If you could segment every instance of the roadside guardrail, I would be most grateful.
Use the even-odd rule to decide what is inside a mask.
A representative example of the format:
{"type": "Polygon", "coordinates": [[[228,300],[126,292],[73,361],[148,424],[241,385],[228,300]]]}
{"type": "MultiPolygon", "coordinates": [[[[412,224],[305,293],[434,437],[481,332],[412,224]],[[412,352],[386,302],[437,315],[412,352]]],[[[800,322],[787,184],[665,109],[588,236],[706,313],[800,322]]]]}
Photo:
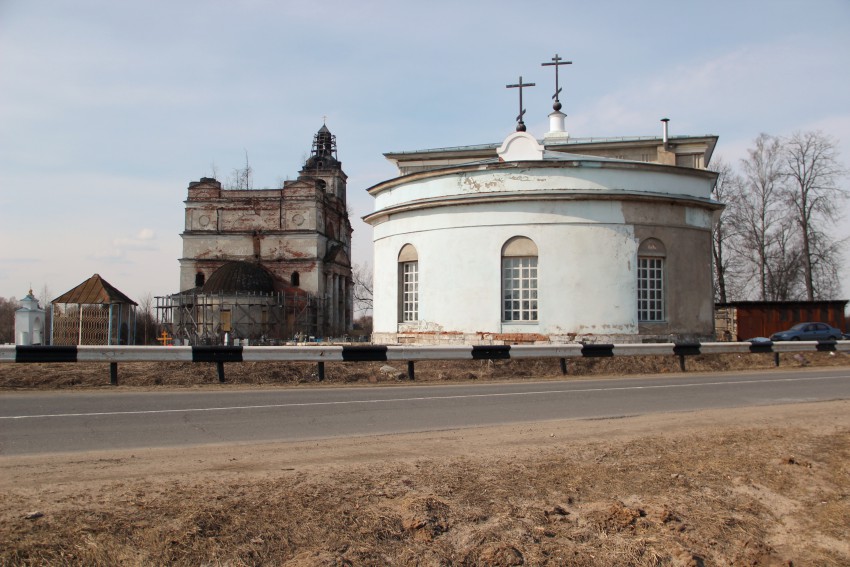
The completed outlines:
{"type": "Polygon", "coordinates": [[[380,362],[407,361],[408,379],[415,379],[415,362],[433,360],[498,360],[540,358],[559,358],[562,374],[568,374],[567,359],[647,355],[678,356],[681,370],[686,372],[686,357],[705,354],[774,353],[774,364],[779,367],[779,353],[808,352],[850,352],[850,341],[790,341],[786,342],[754,341],[748,342],[603,344],[590,343],[530,345],[353,345],[279,346],[30,346],[0,345],[0,363],[53,363],[98,362],[110,363],[110,380],[113,385],[118,384],[118,363],[151,361],[213,363],[217,365],[219,381],[225,382],[224,364],[244,362],[317,362],[319,380],[324,380],[324,365],[328,362],[380,362]]]}

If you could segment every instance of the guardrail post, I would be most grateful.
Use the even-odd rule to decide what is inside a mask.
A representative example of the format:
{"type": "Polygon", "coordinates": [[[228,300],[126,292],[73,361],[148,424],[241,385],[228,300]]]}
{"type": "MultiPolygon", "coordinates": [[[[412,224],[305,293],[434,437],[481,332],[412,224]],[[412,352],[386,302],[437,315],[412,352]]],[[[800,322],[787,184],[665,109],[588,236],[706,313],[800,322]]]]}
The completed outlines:
{"type": "Polygon", "coordinates": [[[118,385],[118,362],[110,362],[110,384],[114,386],[118,385]]]}
{"type": "Polygon", "coordinates": [[[685,342],[681,343],[674,343],[673,354],[679,357],[680,370],[683,372],[687,372],[685,358],[688,356],[701,355],[701,345],[697,342],[685,342]]]}
{"type": "Polygon", "coordinates": [[[242,358],[243,347],[239,346],[217,345],[198,345],[192,347],[192,362],[199,362],[208,363],[212,362],[216,363],[219,382],[224,384],[225,380],[224,362],[243,362],[243,356],[242,358]]]}
{"type": "Polygon", "coordinates": [[[559,360],[560,368],[562,375],[568,375],[569,373],[569,369],[568,364],[566,358],[560,358],[559,360]]]}
{"type": "Polygon", "coordinates": [[[778,352],[774,352],[774,359],[775,367],[779,367],[780,365],[780,357],[778,352]]]}
{"type": "Polygon", "coordinates": [[[318,363],[317,361],[317,367],[318,381],[324,381],[325,377],[325,364],[323,361],[319,361],[318,363]]]}
{"type": "Polygon", "coordinates": [[[415,376],[414,361],[408,361],[407,364],[407,369],[408,379],[412,381],[415,380],[415,376]]]}

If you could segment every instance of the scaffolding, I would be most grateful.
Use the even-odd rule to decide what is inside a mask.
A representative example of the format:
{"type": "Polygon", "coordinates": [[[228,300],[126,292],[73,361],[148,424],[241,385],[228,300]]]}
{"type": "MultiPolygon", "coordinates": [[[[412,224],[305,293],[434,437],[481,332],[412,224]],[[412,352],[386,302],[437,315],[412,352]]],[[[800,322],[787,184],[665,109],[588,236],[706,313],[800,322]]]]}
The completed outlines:
{"type": "Polygon", "coordinates": [[[293,340],[303,340],[320,335],[319,314],[324,312],[322,300],[306,292],[244,293],[203,293],[198,290],[173,295],[156,297],[157,320],[171,336],[175,345],[212,345],[235,344],[265,345],[277,345],[293,340]]]}

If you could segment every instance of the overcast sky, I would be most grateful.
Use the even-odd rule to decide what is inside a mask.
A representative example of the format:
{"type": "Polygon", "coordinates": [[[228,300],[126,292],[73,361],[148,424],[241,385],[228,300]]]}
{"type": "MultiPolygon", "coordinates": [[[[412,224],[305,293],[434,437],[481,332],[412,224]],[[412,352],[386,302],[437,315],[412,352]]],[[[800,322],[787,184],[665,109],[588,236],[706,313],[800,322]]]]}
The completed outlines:
{"type": "MultiPolygon", "coordinates": [[[[541,137],[547,129],[554,81],[552,68],[539,66],[557,53],[574,64],[561,69],[566,126],[572,137],[658,135],[660,118],[669,116],[671,134],[719,135],[716,155],[737,162],[760,132],[786,136],[797,130],[821,130],[839,140],[842,160],[850,167],[850,4],[849,0],[763,1],[485,1],[232,1],[0,0],[0,297],[22,297],[31,285],[37,294],[46,286],[54,298],[97,272],[132,298],[177,292],[187,183],[215,173],[224,180],[249,157],[256,188],[273,187],[296,176],[325,117],[338,142],[339,157],[349,178],[348,199],[354,216],[354,263],[371,263],[371,229],[359,219],[374,208],[366,188],[396,174],[383,152],[498,142],[513,131],[517,109],[516,91],[504,89],[520,76],[538,85],[524,92],[528,132],[541,137]]],[[[844,298],[850,296],[850,272],[843,270],[844,298]]],[[[850,219],[845,218],[837,232],[850,235],[850,219]]]]}

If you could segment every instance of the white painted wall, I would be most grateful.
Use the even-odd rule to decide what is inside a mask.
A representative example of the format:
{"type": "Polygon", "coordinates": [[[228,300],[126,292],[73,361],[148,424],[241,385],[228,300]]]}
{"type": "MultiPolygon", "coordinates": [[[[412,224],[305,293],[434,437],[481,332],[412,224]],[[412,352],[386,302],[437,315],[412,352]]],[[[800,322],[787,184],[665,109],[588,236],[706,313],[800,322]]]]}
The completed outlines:
{"type": "MultiPolygon", "coordinates": [[[[378,335],[409,331],[437,331],[461,333],[519,333],[549,335],[638,335],[635,261],[638,247],[634,222],[646,227],[710,230],[713,207],[695,205],[693,199],[709,201],[713,178],[703,172],[673,167],[592,158],[587,160],[544,160],[543,167],[530,167],[511,161],[515,168],[472,165],[453,173],[425,172],[417,179],[395,178],[369,189],[376,200],[376,211],[367,220],[374,226],[374,332],[378,335]],[[502,321],[501,250],[506,241],[518,235],[532,239],[538,247],[538,322],[530,324],[502,321]],[[419,293],[419,319],[415,324],[399,322],[398,253],[405,244],[412,244],[418,251],[419,293]],[[634,199],[660,198],[637,217],[634,199]],[[627,223],[624,208],[631,214],[627,223]]],[[[710,262],[710,255],[692,259],[696,262],[710,262]]]]}
{"type": "Polygon", "coordinates": [[[21,302],[23,306],[15,311],[15,344],[23,346],[38,345],[44,344],[45,338],[45,328],[46,314],[45,310],[39,308],[38,303],[30,293],[21,302]]]}
{"type": "Polygon", "coordinates": [[[419,200],[488,193],[556,191],[606,193],[630,192],[709,199],[712,184],[692,170],[669,168],[671,171],[656,171],[660,166],[642,169],[641,164],[616,165],[612,166],[605,161],[576,162],[574,167],[497,169],[486,169],[434,176],[423,179],[403,182],[403,177],[372,188],[376,211],[419,200]]]}
{"type": "Polygon", "coordinates": [[[637,329],[633,266],[637,248],[631,229],[624,224],[620,204],[615,202],[560,201],[550,203],[542,202],[490,203],[468,206],[443,207],[422,213],[402,213],[375,227],[375,297],[374,318],[375,332],[392,333],[398,330],[398,253],[404,244],[414,244],[419,255],[419,325],[403,325],[409,329],[456,331],[468,333],[486,332],[560,334],[573,333],[634,333],[637,329]],[[535,324],[501,322],[501,250],[505,242],[515,236],[527,236],[538,245],[539,321],[535,324]]]}

